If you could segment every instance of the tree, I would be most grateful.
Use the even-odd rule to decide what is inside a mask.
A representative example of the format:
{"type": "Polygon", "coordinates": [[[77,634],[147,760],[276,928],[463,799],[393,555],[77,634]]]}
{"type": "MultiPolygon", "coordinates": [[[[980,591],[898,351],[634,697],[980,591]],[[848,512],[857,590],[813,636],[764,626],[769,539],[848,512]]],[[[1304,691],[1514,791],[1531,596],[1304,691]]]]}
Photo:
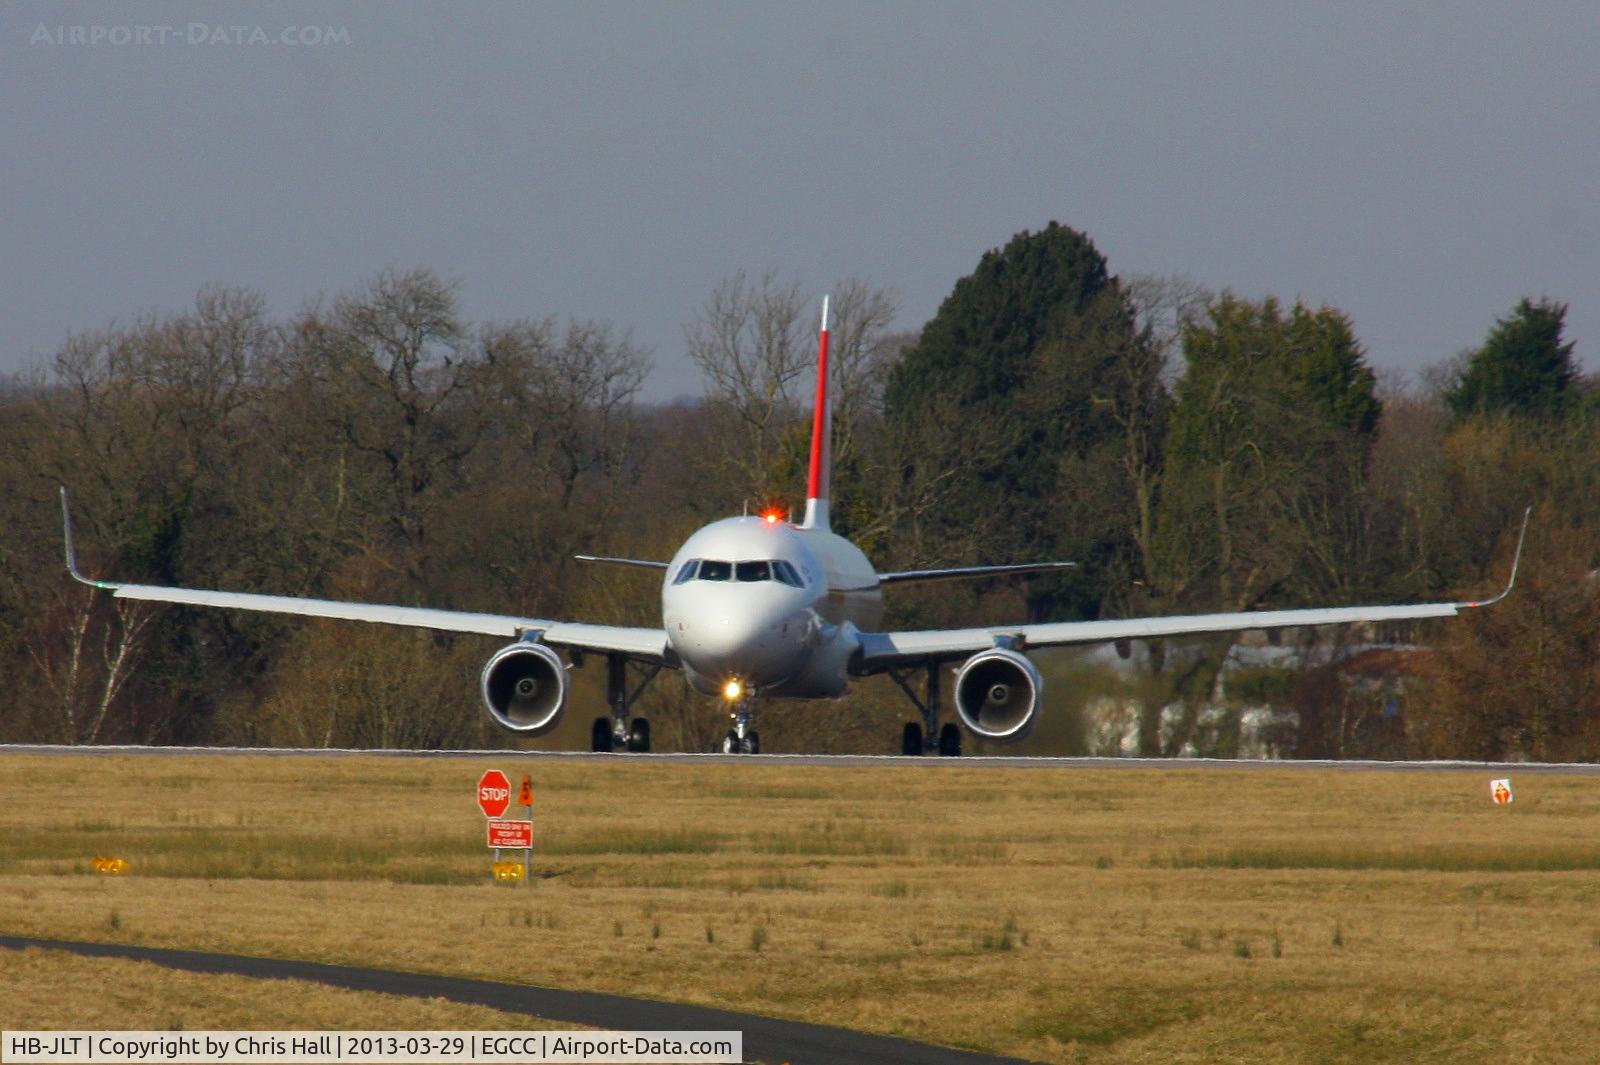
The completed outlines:
{"type": "MultiPolygon", "coordinates": [[[[1083,475],[1093,475],[1093,512],[1097,518],[1109,501],[1100,463],[1089,458],[1124,431],[1110,405],[1098,401],[1102,384],[1138,342],[1133,309],[1100,253],[1084,234],[1054,222],[1038,233],[1020,232],[1005,247],[985,253],[973,273],[961,279],[890,375],[885,392],[886,427],[893,438],[917,442],[918,450],[902,459],[901,483],[918,484],[951,470],[957,475],[914,530],[921,549],[909,562],[951,562],[1071,556],[1091,565],[1126,547],[1126,523],[1110,540],[1099,519],[1085,524],[1083,475]]],[[[1095,614],[1099,598],[1080,577],[1029,582],[1028,611],[1035,618],[1058,614],[1095,614]]],[[[1149,397],[1141,382],[1133,390],[1135,397],[1149,397]]]]}
{"type": "Polygon", "coordinates": [[[1542,298],[1537,304],[1524,297],[1509,316],[1498,320],[1479,349],[1469,353],[1460,374],[1446,395],[1447,405],[1457,420],[1471,415],[1504,412],[1535,417],[1555,417],[1569,411],[1575,395],[1576,369],[1572,356],[1574,343],[1561,341],[1567,305],[1542,298]]]}
{"type": "Polygon", "coordinates": [[[805,299],[797,282],[782,282],[770,271],[753,283],[743,271],[718,285],[685,331],[688,355],[704,375],[720,435],[728,445],[710,449],[711,473],[722,486],[709,501],[723,509],[754,498],[759,501],[777,497],[788,487],[773,477],[786,432],[798,417],[806,367],[815,365],[808,353],[805,299]]]}
{"type": "MultiPolygon", "coordinates": [[[[805,480],[810,446],[817,321],[806,312],[819,305],[795,282],[781,283],[769,272],[753,283],[743,271],[718,285],[686,331],[690,356],[707,379],[711,431],[698,448],[705,476],[721,488],[704,501],[724,512],[746,502],[795,504],[805,480]]],[[[874,495],[873,447],[884,379],[899,342],[890,331],[899,300],[894,292],[853,277],[836,282],[831,291],[830,334],[830,381],[832,409],[833,523],[839,531],[856,532],[877,518],[865,497],[874,495]]]]}
{"type": "MultiPolygon", "coordinates": [[[[834,529],[870,548],[883,520],[879,504],[879,453],[883,388],[894,358],[905,345],[905,338],[890,331],[898,308],[898,295],[891,289],[875,287],[860,277],[851,277],[836,282],[831,289],[830,321],[831,485],[831,519],[834,529]]],[[[808,468],[812,425],[808,416],[793,424],[784,454],[780,458],[779,483],[802,484],[808,468]]]]}
{"type": "Polygon", "coordinates": [[[206,560],[215,545],[206,533],[207,503],[229,479],[239,477],[260,366],[275,352],[278,339],[258,295],[237,290],[202,289],[192,312],[71,336],[53,360],[53,381],[41,381],[13,406],[11,452],[20,462],[7,468],[8,498],[19,496],[31,505],[28,526],[45,517],[44,560],[11,568],[0,579],[0,600],[35,604],[16,617],[17,638],[40,688],[32,704],[49,708],[45,727],[53,738],[73,743],[192,735],[203,725],[209,696],[225,673],[204,668],[216,641],[204,639],[212,624],[186,612],[172,612],[155,625],[162,612],[145,604],[115,601],[67,582],[59,565],[56,485],[67,484],[75,491],[86,568],[135,580],[210,584],[206,560]]]}
{"type": "MultiPolygon", "coordinates": [[[[1101,480],[1107,482],[1101,521],[1112,525],[1105,538],[1129,541],[1132,549],[1101,560],[1100,592],[1104,606],[1121,612],[1140,604],[1135,590],[1147,587],[1155,572],[1155,527],[1171,406],[1169,374],[1172,353],[1181,342],[1183,331],[1202,315],[1213,294],[1186,278],[1143,275],[1132,277],[1124,287],[1137,324],[1133,334],[1118,330],[1105,337],[1109,357],[1096,382],[1092,400],[1116,428],[1093,454],[1075,458],[1081,466],[1102,471],[1101,480]]],[[[1063,485],[1063,497],[1093,499],[1093,492],[1073,492],[1074,485],[1063,485]]]]}
{"type": "Polygon", "coordinates": [[[1249,610],[1289,585],[1315,581],[1324,592],[1346,579],[1336,543],[1353,523],[1380,412],[1373,375],[1346,317],[1329,307],[1313,312],[1299,303],[1285,316],[1273,298],[1257,303],[1226,295],[1209,307],[1205,321],[1192,324],[1184,333],[1185,373],[1177,385],[1163,486],[1161,581],[1169,606],[1204,605],[1221,610],[1249,610]]]}
{"type": "MultiPolygon", "coordinates": [[[[1515,593],[1491,609],[1473,612],[1441,633],[1441,645],[1429,657],[1422,689],[1409,703],[1410,735],[1424,756],[1488,760],[1585,761],[1600,759],[1600,575],[1593,531],[1566,524],[1548,507],[1541,507],[1531,523],[1523,568],[1515,593]]],[[[1510,541],[1502,539],[1502,561],[1509,565],[1510,541]]]]}
{"type": "MultiPolygon", "coordinates": [[[[1286,315],[1272,298],[1256,303],[1225,294],[1183,330],[1186,370],[1176,386],[1152,561],[1156,612],[1241,611],[1278,603],[1348,600],[1364,589],[1371,575],[1358,562],[1364,549],[1364,479],[1380,411],[1374,377],[1346,317],[1329,307],[1313,311],[1298,303],[1286,315]]],[[[1172,676],[1172,693],[1183,702],[1177,729],[1162,738],[1158,708],[1151,708],[1142,724],[1141,747],[1146,753],[1175,753],[1190,737],[1201,705],[1209,700],[1233,639],[1223,636],[1201,641],[1172,676]]],[[[1158,674],[1170,667],[1164,644],[1152,645],[1152,667],[1158,674]]]]}

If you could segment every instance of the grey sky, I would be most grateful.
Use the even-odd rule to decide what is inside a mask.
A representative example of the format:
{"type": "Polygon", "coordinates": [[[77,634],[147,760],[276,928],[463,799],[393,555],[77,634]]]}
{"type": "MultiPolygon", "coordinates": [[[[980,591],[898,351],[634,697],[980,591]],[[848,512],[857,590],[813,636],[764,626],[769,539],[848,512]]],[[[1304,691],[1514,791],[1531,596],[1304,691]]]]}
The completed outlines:
{"type": "Polygon", "coordinates": [[[1525,293],[1569,301],[1568,334],[1591,369],[1600,335],[1600,5],[1443,4],[800,4],[368,5],[6,4],[0,16],[0,372],[42,362],[68,332],[186,306],[207,282],[260,288],[281,314],[314,296],[356,286],[385,266],[424,266],[459,280],[468,317],[598,316],[628,327],[657,360],[648,393],[658,399],[699,390],[682,350],[682,326],[717,281],[739,269],[775,269],[815,290],[852,273],[902,293],[901,326],[918,327],[983,251],[1053,218],[1089,233],[1117,272],[1184,273],[1209,286],[1332,304],[1350,313],[1375,365],[1416,370],[1472,344],[1525,293]],[[349,43],[190,43],[197,22],[202,36],[239,25],[276,39],[293,27],[333,27],[349,43]],[[151,43],[72,43],[72,28],[134,34],[145,26],[151,43]]]}

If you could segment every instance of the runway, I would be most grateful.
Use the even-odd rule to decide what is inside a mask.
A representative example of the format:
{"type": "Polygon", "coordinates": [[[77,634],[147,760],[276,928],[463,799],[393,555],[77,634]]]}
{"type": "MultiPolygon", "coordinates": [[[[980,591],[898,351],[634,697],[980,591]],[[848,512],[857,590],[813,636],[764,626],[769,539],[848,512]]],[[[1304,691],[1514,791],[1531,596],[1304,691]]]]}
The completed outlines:
{"type": "Polygon", "coordinates": [[[193,756],[346,757],[504,759],[618,763],[622,762],[703,764],[720,761],[731,764],[854,767],[921,767],[933,770],[966,767],[1029,769],[1101,769],[1353,771],[1488,773],[1494,775],[1533,774],[1600,775],[1600,763],[1542,763],[1518,762],[1321,760],[1100,757],[966,756],[952,758],[892,755],[663,753],[656,754],[526,751],[511,749],[452,750],[411,750],[295,748],[183,747],[124,745],[83,746],[0,744],[0,754],[193,756]]]}
{"type": "Polygon", "coordinates": [[[617,1031],[742,1031],[745,1061],[802,1065],[1027,1065],[1021,1060],[917,1043],[907,1040],[718,1009],[619,996],[456,977],[258,957],[126,945],[0,936],[0,947],[16,950],[31,948],[66,951],[77,955],[138,960],[189,972],[307,981],[346,989],[422,998],[440,998],[543,1019],[617,1031]]]}

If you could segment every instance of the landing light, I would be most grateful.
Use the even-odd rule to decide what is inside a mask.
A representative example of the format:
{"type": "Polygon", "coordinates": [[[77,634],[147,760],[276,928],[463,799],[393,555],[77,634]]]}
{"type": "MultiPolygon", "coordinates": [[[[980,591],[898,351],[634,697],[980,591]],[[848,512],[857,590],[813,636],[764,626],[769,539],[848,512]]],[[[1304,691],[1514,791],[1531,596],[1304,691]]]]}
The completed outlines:
{"type": "Polygon", "coordinates": [[[741,682],[736,679],[730,679],[725,685],[723,691],[725,698],[731,701],[736,700],[743,694],[743,688],[741,682]]]}

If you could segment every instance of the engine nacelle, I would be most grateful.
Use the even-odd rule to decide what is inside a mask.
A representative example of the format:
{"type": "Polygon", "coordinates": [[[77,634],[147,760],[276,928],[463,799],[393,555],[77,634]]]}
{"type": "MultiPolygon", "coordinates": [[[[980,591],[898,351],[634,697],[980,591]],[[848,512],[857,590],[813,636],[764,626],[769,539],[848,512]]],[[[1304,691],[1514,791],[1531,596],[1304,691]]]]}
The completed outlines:
{"type": "Polygon", "coordinates": [[[558,724],[563,711],[568,687],[567,670],[555,651],[541,643],[521,642],[501,649],[489,659],[481,674],[481,692],[489,714],[503,728],[522,735],[536,736],[548,732],[558,724]]]}
{"type": "Polygon", "coordinates": [[[1020,741],[1032,731],[1042,699],[1043,681],[1035,666],[1021,653],[1004,647],[975,654],[959,670],[955,686],[955,703],[960,720],[970,731],[984,738],[1004,742],[1020,741]]]}

